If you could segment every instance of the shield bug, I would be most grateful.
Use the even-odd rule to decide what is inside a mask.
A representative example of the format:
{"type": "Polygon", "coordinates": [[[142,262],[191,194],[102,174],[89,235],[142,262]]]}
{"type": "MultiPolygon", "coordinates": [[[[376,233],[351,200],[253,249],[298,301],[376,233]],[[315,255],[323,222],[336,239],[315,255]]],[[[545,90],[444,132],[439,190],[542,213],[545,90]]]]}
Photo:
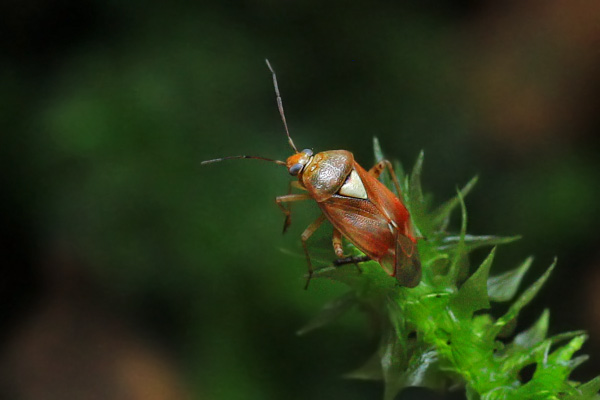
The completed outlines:
{"type": "Polygon", "coordinates": [[[384,159],[367,171],[356,162],[351,152],[344,150],[334,150],[315,153],[309,149],[298,151],[289,133],[275,73],[268,60],[265,61],[271,72],[279,111],[289,143],[295,153],[286,162],[257,156],[239,155],[203,161],[202,165],[224,160],[244,158],[263,160],[286,166],[290,175],[296,177],[298,181],[291,181],[288,194],[276,197],[276,203],[285,215],[284,233],[291,223],[291,213],[289,205],[294,202],[312,200],[316,202],[322,213],[318,218],[305,229],[301,236],[301,240],[308,266],[308,275],[307,286],[313,273],[313,269],[307,244],[308,240],[324,221],[328,220],[334,227],[332,240],[334,251],[338,259],[334,264],[354,263],[371,259],[377,261],[388,274],[395,277],[401,286],[414,287],[421,281],[421,266],[416,245],[418,241],[413,234],[409,212],[399,198],[378,179],[381,173],[387,168],[398,194],[402,193],[391,163],[384,159]],[[343,236],[367,256],[361,257],[344,257],[342,243],[343,236]],[[304,193],[291,193],[293,188],[304,191],[304,193]]]}

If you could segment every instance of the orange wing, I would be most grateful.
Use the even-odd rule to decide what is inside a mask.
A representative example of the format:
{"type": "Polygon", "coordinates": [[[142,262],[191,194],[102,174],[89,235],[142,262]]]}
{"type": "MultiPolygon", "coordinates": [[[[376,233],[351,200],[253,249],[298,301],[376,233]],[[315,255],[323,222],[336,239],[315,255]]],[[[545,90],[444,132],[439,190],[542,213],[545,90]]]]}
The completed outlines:
{"type": "Polygon", "coordinates": [[[417,248],[410,238],[399,233],[397,233],[397,239],[394,253],[379,261],[382,266],[386,264],[395,266],[395,277],[400,284],[411,288],[417,286],[421,280],[422,270],[417,248]]]}
{"type": "Polygon", "coordinates": [[[388,274],[396,277],[399,283],[404,286],[413,287],[419,283],[421,276],[421,269],[415,240],[410,229],[409,215],[407,210],[397,197],[375,178],[367,173],[359,164],[353,163],[365,187],[367,194],[367,199],[363,199],[334,195],[326,200],[318,203],[323,213],[337,230],[341,232],[347,239],[372,259],[378,261],[388,274]]]}
{"type": "MultiPolygon", "coordinates": [[[[395,249],[395,241],[394,234],[388,226],[388,221],[369,200],[358,199],[337,195],[335,195],[325,201],[318,204],[324,214],[336,229],[340,231],[346,238],[371,258],[378,261],[387,254],[390,248],[395,249]]],[[[386,270],[391,275],[393,275],[394,269],[386,270]]]]}

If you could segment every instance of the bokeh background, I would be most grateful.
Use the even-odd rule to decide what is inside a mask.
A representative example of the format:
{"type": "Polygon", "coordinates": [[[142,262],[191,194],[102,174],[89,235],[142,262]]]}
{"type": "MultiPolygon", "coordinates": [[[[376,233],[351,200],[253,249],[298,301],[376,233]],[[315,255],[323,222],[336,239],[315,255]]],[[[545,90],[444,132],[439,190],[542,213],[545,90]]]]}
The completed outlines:
{"type": "MultiPolygon", "coordinates": [[[[424,185],[440,202],[453,194],[456,187],[478,173],[481,181],[467,200],[471,233],[523,234],[522,241],[500,249],[495,269],[502,272],[533,253],[537,260],[527,278],[529,283],[558,255],[558,268],[540,295],[520,317],[519,328],[527,328],[546,306],[551,309],[551,333],[585,328],[592,335],[584,350],[593,356],[574,376],[586,380],[600,373],[599,129],[600,59],[600,3],[594,0],[424,1],[289,2],[269,0],[209,2],[185,2],[4,0],[0,5],[0,210],[0,310],[0,397],[10,399],[379,399],[383,390],[379,383],[348,381],[340,376],[363,363],[377,345],[377,338],[357,311],[335,325],[301,338],[294,333],[328,300],[345,291],[339,284],[313,281],[308,291],[303,290],[305,268],[298,235],[317,213],[315,205],[298,205],[290,233],[281,236],[282,216],[272,199],[287,190],[288,175],[280,166],[245,160],[200,167],[201,159],[247,153],[285,160],[290,153],[276,107],[271,78],[263,60],[268,56],[277,71],[291,133],[300,148],[352,150],[363,167],[372,164],[372,137],[378,136],[387,155],[411,166],[422,148],[426,153],[424,185]]],[[[331,258],[326,228],[313,242],[315,251],[331,258]]],[[[427,394],[408,391],[403,398],[426,398],[427,394]]]]}

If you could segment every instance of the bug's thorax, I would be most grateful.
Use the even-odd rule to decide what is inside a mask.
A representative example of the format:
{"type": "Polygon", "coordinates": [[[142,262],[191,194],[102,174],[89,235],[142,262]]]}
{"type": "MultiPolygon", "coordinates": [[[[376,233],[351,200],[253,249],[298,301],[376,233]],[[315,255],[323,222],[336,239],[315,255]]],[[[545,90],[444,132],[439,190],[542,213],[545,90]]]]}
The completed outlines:
{"type": "Polygon", "coordinates": [[[352,174],[354,166],[354,159],[352,153],[344,150],[335,150],[317,153],[313,156],[306,158],[303,167],[298,175],[300,184],[306,189],[317,202],[325,201],[339,192],[342,187],[350,187],[348,188],[363,186],[356,173],[352,174]]]}

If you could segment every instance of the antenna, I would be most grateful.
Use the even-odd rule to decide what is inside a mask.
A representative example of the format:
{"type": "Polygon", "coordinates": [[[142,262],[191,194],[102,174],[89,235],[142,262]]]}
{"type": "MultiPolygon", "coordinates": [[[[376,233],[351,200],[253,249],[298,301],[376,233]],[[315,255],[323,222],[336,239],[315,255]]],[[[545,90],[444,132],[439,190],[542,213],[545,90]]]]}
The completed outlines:
{"type": "Polygon", "coordinates": [[[267,65],[272,74],[274,87],[276,95],[277,103],[280,114],[288,139],[290,145],[296,153],[299,153],[289,133],[284,112],[282,101],[279,90],[276,76],[275,72],[270,63],[268,59],[265,59],[267,65]]]}
{"type": "Polygon", "coordinates": [[[286,163],[282,161],[271,159],[265,157],[255,156],[242,155],[239,155],[235,156],[230,156],[214,159],[202,161],[201,164],[202,165],[218,162],[231,159],[255,159],[277,163],[275,164],[286,166],[286,163]]]}

